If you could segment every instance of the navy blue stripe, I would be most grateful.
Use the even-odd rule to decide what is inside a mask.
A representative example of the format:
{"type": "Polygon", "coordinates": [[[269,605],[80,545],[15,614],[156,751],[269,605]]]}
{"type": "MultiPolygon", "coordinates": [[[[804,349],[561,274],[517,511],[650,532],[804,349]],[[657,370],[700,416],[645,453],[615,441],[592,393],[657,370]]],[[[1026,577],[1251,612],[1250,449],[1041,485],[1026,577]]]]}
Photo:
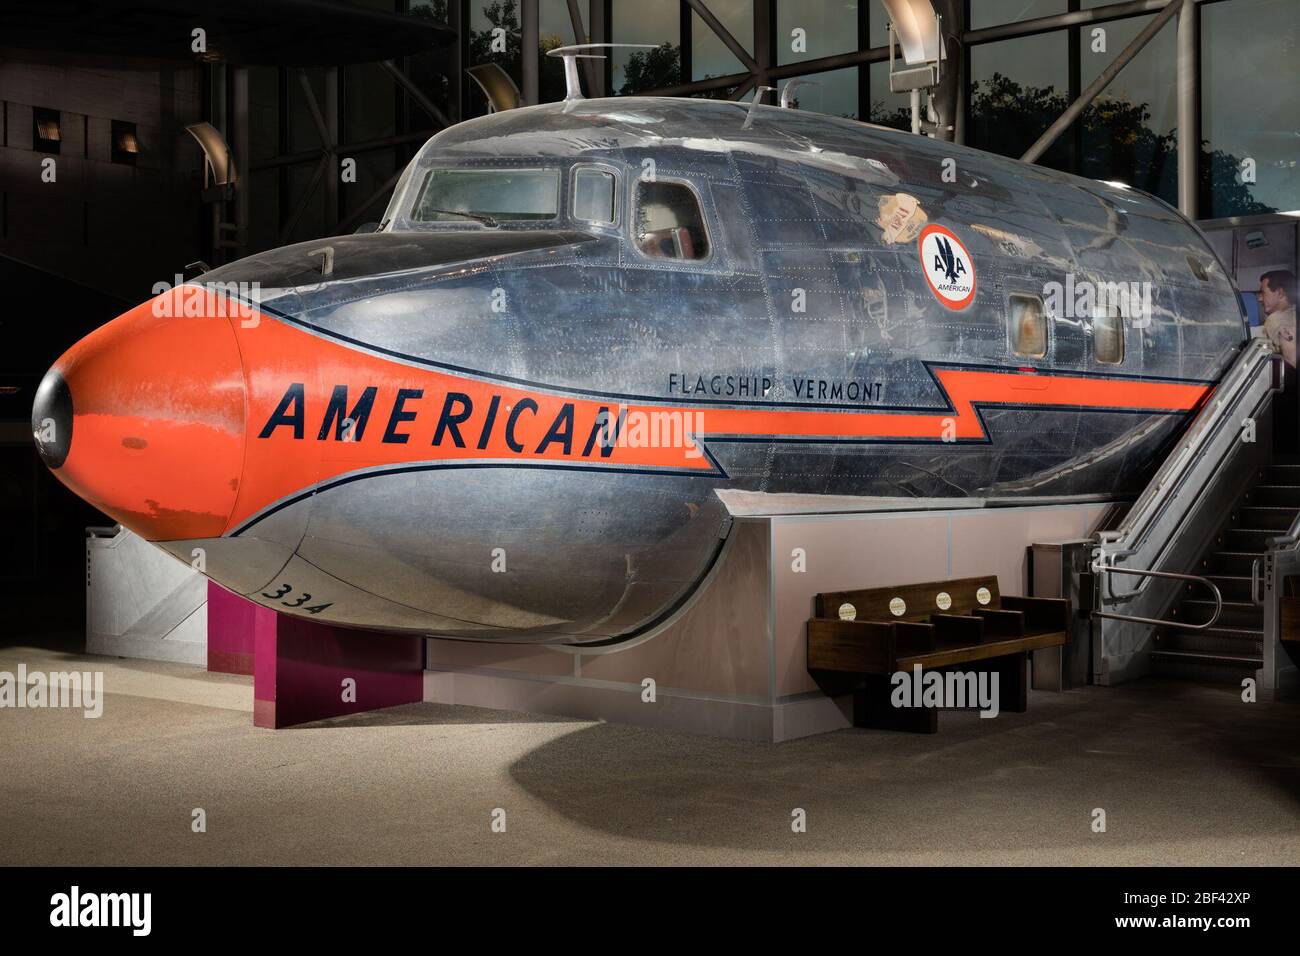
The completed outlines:
{"type": "MultiPolygon", "coordinates": [[[[725,399],[697,399],[669,396],[650,396],[553,385],[432,360],[376,345],[315,325],[271,307],[254,302],[246,302],[249,306],[269,314],[279,320],[327,338],[416,365],[537,390],[542,392],[653,405],[692,406],[719,406],[733,408],[783,409],[832,409],[837,411],[905,414],[954,410],[945,391],[939,383],[935,371],[944,369],[1014,373],[1029,366],[1012,367],[978,363],[971,364],[923,361],[923,366],[947,404],[940,406],[891,406],[788,402],[736,401],[725,399]]],[[[1034,368],[1033,374],[1060,377],[1086,378],[1101,381],[1152,382],[1209,386],[1217,384],[1216,380],[1209,380],[1147,375],[1120,375],[1098,372],[1034,368]]]]}

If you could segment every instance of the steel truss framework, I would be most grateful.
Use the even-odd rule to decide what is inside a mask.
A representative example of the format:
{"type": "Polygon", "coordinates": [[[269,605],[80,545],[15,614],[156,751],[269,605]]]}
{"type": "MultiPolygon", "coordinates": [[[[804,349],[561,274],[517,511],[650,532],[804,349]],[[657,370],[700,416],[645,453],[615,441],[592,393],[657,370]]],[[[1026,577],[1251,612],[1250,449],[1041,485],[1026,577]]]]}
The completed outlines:
{"type": "MultiPolygon", "coordinates": [[[[484,0],[448,0],[448,25],[460,38],[441,52],[449,105],[444,111],[411,79],[407,62],[384,61],[378,65],[392,78],[399,129],[392,136],[340,143],[340,105],[346,92],[339,69],[325,70],[325,103],[321,104],[304,70],[281,69],[281,148],[287,144],[286,119],[291,99],[301,94],[321,142],[318,148],[248,162],[248,78],[232,69],[230,115],[239,170],[281,170],[280,242],[289,241],[320,188],[326,189],[326,228],[332,235],[350,232],[369,215],[373,217],[396,182],[406,158],[428,136],[470,114],[475,106],[470,85],[462,82],[463,66],[470,64],[470,5],[484,0]],[[337,175],[329,173],[339,159],[396,147],[397,162],[391,176],[348,213],[344,215],[337,175]],[[306,188],[290,201],[290,169],[312,169],[306,188]],[[411,129],[413,112],[427,117],[428,125],[411,129]]],[[[976,45],[1070,30],[1069,97],[1073,104],[1025,157],[1036,160],[1059,135],[1071,133],[1076,165],[1081,155],[1081,138],[1068,128],[1073,119],[1105,85],[1105,81],[1080,90],[1079,33],[1087,26],[1154,14],[1178,19],[1178,60],[1169,65],[1170,80],[1178,84],[1179,206],[1186,215],[1196,216],[1199,125],[1198,6],[1223,0],[1132,0],[1081,10],[1081,0],[1069,0],[1066,13],[974,30],[969,29],[971,0],[936,0],[950,38],[949,54],[956,62],[951,138],[964,142],[970,96],[969,50],[976,45]]],[[[754,0],[753,34],[743,40],[733,35],[709,7],[709,0],[680,0],[680,75],[691,76],[692,19],[697,16],[742,64],[744,71],[645,91],[657,95],[723,95],[738,101],[758,86],[776,86],[779,81],[889,60],[887,46],[870,47],[869,4],[880,0],[859,0],[856,51],[778,65],[775,29],[778,0],[754,0]]],[[[574,34],[582,42],[610,42],[648,39],[612,36],[612,0],[590,0],[586,22],[579,0],[565,0],[574,34]]],[[[519,0],[521,49],[537,49],[539,33],[539,0],[519,0]]],[[[592,95],[605,95],[612,89],[612,63],[610,59],[584,62],[584,78],[592,95]]],[[[521,94],[524,103],[538,102],[539,58],[522,57],[521,94]]],[[[1099,79],[1109,80],[1157,31],[1148,30],[1134,41],[1099,79]]],[[[858,103],[871,104],[871,70],[858,71],[858,103]]],[[[248,223],[248,188],[238,190],[235,223],[248,223]]],[[[243,228],[237,240],[222,240],[223,247],[247,249],[243,228]]],[[[410,0],[396,0],[404,8],[410,0]]]]}

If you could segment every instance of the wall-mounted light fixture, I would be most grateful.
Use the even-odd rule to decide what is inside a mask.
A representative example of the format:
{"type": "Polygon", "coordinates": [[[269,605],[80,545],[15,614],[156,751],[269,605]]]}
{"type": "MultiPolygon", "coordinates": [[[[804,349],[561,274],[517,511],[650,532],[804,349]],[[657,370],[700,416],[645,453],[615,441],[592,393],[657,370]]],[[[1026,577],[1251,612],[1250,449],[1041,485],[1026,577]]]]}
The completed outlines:
{"type": "Polygon", "coordinates": [[[60,114],[59,110],[37,107],[33,107],[33,150],[56,154],[60,152],[61,134],[60,114]]]}
{"type": "Polygon", "coordinates": [[[111,159],[113,163],[135,165],[140,151],[140,147],[135,123],[125,121],[113,120],[111,126],[111,133],[112,147],[111,159]]]}
{"type": "Polygon", "coordinates": [[[237,181],[237,175],[228,143],[220,132],[208,122],[200,122],[186,127],[187,132],[191,134],[203,149],[205,156],[205,186],[202,199],[208,202],[229,199],[233,194],[233,186],[237,181]]]}

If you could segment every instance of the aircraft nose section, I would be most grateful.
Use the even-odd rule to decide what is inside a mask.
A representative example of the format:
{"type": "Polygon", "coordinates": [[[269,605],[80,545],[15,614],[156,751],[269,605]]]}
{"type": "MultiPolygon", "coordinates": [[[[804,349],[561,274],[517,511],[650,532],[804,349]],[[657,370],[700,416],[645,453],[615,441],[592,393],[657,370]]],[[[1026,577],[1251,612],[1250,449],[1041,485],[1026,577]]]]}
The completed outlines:
{"type": "Polygon", "coordinates": [[[131,310],[78,342],[55,363],[38,388],[32,412],[33,433],[41,459],[75,493],[142,537],[156,541],[214,537],[224,532],[237,498],[244,456],[245,379],[234,329],[226,315],[159,316],[155,300],[131,310]]]}

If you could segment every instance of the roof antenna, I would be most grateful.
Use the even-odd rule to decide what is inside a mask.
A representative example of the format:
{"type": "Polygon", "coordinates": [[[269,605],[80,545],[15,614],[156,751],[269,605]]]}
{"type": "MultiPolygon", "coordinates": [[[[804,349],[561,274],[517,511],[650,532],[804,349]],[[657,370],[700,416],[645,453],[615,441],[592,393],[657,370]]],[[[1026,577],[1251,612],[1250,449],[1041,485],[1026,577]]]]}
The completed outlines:
{"type": "Polygon", "coordinates": [[[565,103],[568,104],[585,99],[582,92],[576,60],[580,58],[593,59],[606,59],[605,55],[580,52],[585,50],[607,48],[629,48],[656,49],[655,44],[605,43],[585,43],[558,47],[547,51],[547,56],[563,58],[565,75],[566,89],[565,103]]]}
{"type": "Polygon", "coordinates": [[[799,86],[804,85],[812,85],[821,86],[822,84],[818,81],[802,78],[794,78],[787,81],[781,91],[779,104],[781,109],[788,109],[792,108],[793,97],[791,95],[792,91],[799,86]]]}
{"type": "Polygon", "coordinates": [[[741,129],[749,129],[755,117],[755,110],[757,106],[761,104],[762,98],[765,91],[773,91],[778,88],[771,86],[759,85],[756,90],[755,95],[749,106],[744,124],[741,129]]]}

